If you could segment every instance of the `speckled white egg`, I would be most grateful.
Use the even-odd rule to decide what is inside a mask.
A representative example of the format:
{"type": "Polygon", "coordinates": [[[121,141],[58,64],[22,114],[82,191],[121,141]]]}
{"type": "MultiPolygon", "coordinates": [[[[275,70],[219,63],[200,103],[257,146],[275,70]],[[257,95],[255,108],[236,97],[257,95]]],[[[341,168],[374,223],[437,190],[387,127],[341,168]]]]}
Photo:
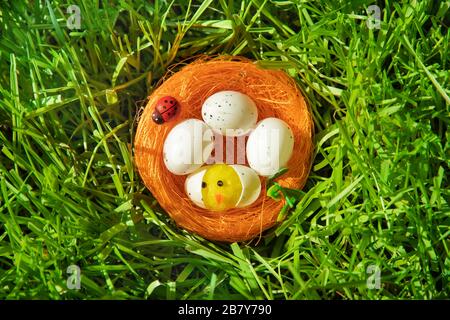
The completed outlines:
{"type": "Polygon", "coordinates": [[[256,172],[251,168],[246,166],[240,165],[231,165],[235,170],[239,177],[242,185],[242,191],[241,196],[238,202],[237,207],[245,207],[251,205],[259,197],[261,190],[261,183],[259,178],[256,172]]]}
{"type": "Polygon", "coordinates": [[[185,190],[186,194],[193,203],[202,208],[206,208],[203,202],[202,193],[202,181],[208,166],[205,166],[188,175],[185,181],[185,190]]]}
{"type": "Polygon", "coordinates": [[[214,147],[213,134],[212,130],[202,121],[197,119],[188,119],[174,126],[167,136],[164,143],[163,150],[164,163],[167,169],[172,173],[178,175],[183,175],[191,173],[202,166],[206,161],[210,155],[214,147]]]}
{"type": "Polygon", "coordinates": [[[238,136],[248,133],[255,125],[257,121],[258,115],[257,107],[251,98],[242,93],[234,91],[221,91],[212,95],[206,99],[202,106],[202,116],[204,121],[215,131],[223,135],[232,136],[238,136]]]}
{"type": "Polygon", "coordinates": [[[246,148],[247,159],[250,166],[253,169],[261,176],[270,176],[276,173],[287,164],[293,152],[294,138],[291,128],[283,121],[277,118],[266,118],[258,123],[256,127],[249,136],[246,148]]]}

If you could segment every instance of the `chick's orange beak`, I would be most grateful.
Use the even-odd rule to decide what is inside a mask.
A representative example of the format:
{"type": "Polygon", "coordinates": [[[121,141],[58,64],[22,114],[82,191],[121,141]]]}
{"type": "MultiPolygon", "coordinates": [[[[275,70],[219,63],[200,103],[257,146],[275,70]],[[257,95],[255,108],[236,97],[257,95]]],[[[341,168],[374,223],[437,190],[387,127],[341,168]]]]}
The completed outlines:
{"type": "Polygon", "coordinates": [[[221,194],[215,194],[215,198],[217,203],[220,204],[223,200],[223,195],[221,194]]]}

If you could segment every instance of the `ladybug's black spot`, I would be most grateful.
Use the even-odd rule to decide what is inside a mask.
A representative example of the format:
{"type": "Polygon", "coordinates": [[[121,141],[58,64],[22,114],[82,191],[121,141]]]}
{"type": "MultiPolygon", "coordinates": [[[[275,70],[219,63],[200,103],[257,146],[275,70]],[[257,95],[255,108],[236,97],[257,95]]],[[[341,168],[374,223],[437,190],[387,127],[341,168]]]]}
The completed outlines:
{"type": "Polygon", "coordinates": [[[165,100],[163,101],[166,103],[169,101],[165,100]]]}

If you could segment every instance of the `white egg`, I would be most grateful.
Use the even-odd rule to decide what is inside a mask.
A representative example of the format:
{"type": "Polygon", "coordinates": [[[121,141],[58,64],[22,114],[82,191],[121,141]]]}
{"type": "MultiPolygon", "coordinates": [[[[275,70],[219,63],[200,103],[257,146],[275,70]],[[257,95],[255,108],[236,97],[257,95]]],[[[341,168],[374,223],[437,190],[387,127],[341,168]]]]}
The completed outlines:
{"type": "Polygon", "coordinates": [[[238,202],[237,207],[244,207],[252,204],[259,197],[261,190],[261,183],[259,178],[256,172],[252,169],[246,166],[240,165],[230,165],[234,168],[240,179],[242,184],[242,191],[241,196],[238,202]]]}
{"type": "Polygon", "coordinates": [[[202,181],[203,177],[208,167],[209,166],[205,166],[192,173],[186,178],[185,183],[185,191],[188,196],[192,202],[193,202],[198,206],[202,208],[206,208],[203,202],[202,193],[202,187],[201,189],[202,181]]]}
{"type": "Polygon", "coordinates": [[[183,175],[191,173],[203,165],[210,155],[214,147],[213,134],[212,130],[202,121],[197,119],[188,119],[174,126],[167,136],[164,143],[163,150],[164,163],[167,169],[172,173],[178,175],[183,175]]]}
{"type": "Polygon", "coordinates": [[[294,140],[292,131],[288,125],[282,120],[275,118],[266,118],[258,123],[256,127],[249,136],[246,148],[247,159],[250,166],[252,168],[261,176],[270,176],[276,173],[287,164],[293,152],[294,140]]]}
{"type": "Polygon", "coordinates": [[[243,135],[249,132],[256,125],[258,114],[257,107],[251,98],[242,93],[234,91],[221,91],[212,95],[206,99],[202,106],[202,115],[203,119],[214,131],[223,135],[232,136],[236,136],[243,135]]]}

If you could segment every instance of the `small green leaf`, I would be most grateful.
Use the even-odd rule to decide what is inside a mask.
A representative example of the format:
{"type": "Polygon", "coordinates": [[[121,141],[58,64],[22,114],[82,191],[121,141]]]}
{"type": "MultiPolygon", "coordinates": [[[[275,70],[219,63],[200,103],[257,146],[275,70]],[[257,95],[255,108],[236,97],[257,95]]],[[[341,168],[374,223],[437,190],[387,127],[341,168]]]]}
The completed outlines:
{"type": "Polygon", "coordinates": [[[283,167],[276,173],[268,178],[267,183],[268,187],[269,186],[273,183],[274,183],[274,180],[286,173],[289,170],[287,169],[289,168],[283,167]]]}
{"type": "Polygon", "coordinates": [[[271,197],[272,199],[277,201],[281,200],[281,186],[278,184],[276,183],[269,187],[267,191],[267,196],[271,197]]]}

